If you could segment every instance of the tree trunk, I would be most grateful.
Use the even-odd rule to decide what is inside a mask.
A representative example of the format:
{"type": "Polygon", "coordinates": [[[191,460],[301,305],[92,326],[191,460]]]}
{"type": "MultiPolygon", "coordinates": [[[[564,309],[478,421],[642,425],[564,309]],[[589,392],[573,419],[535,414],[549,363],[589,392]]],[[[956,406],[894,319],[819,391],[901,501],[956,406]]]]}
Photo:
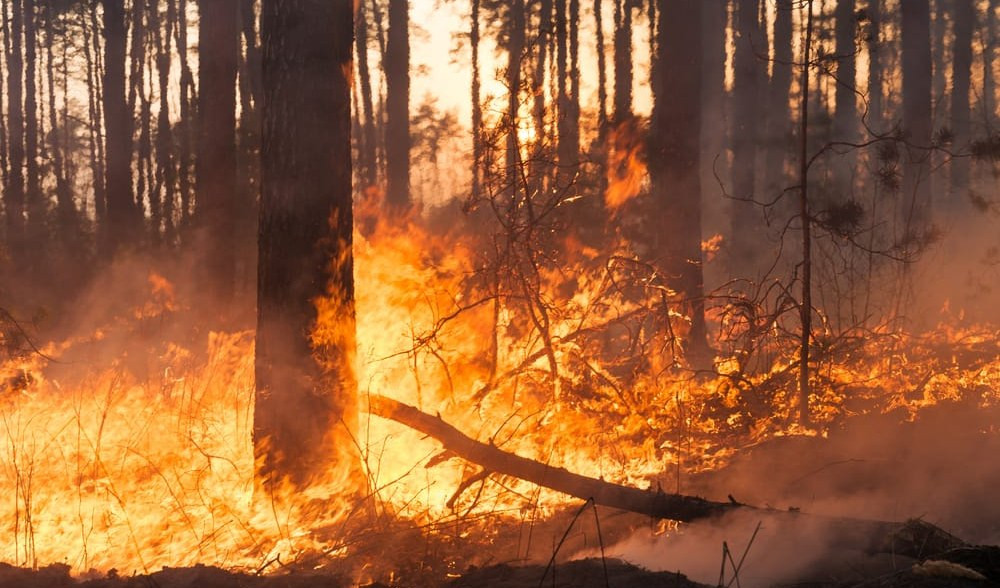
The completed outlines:
{"type": "MultiPolygon", "coordinates": [[[[162,31],[162,26],[153,27],[157,55],[156,59],[157,79],[159,91],[159,109],[157,119],[156,148],[157,190],[160,206],[151,210],[152,227],[151,231],[154,246],[164,242],[171,244],[174,238],[173,209],[175,196],[176,174],[174,166],[173,133],[170,117],[169,98],[169,83],[171,67],[171,48],[172,30],[176,17],[176,6],[173,0],[168,0],[165,18],[166,30],[162,31]]],[[[158,0],[150,0],[151,4],[156,4],[158,0]]]]}
{"type": "Polygon", "coordinates": [[[191,212],[191,147],[192,143],[191,132],[194,114],[192,111],[194,78],[188,63],[187,24],[187,0],[179,0],[177,15],[177,50],[180,68],[180,84],[178,134],[178,172],[180,203],[179,226],[182,233],[188,228],[191,212]]]}
{"type": "Polygon", "coordinates": [[[28,217],[26,241],[27,248],[26,253],[29,258],[37,258],[36,252],[44,247],[46,239],[44,235],[45,221],[45,205],[41,192],[39,161],[39,123],[36,80],[37,68],[37,44],[35,0],[22,0],[24,24],[24,128],[25,161],[26,183],[26,202],[28,217]]]}
{"type": "Polygon", "coordinates": [[[730,259],[731,267],[754,279],[761,249],[761,234],[763,227],[760,210],[756,204],[751,201],[755,196],[757,141],[756,132],[760,115],[758,103],[760,71],[764,64],[755,53],[755,48],[759,42],[759,0],[736,0],[736,34],[734,60],[734,111],[732,125],[732,191],[730,259]]]}
{"type": "Polygon", "coordinates": [[[108,223],[104,253],[108,260],[124,247],[131,244],[135,233],[135,210],[131,182],[131,160],[132,144],[131,131],[131,114],[127,109],[125,90],[125,65],[126,53],[124,0],[104,0],[105,61],[103,91],[103,104],[106,144],[105,182],[106,186],[108,223]]]}
{"type": "MultiPolygon", "coordinates": [[[[691,330],[686,342],[687,359],[697,362],[707,359],[707,339],[705,323],[701,242],[701,212],[700,155],[702,43],[700,26],[690,26],[684,15],[698,12],[701,0],[665,0],[659,12],[659,35],[656,59],[658,71],[653,88],[654,101],[650,133],[648,162],[654,210],[658,218],[652,240],[654,255],[662,259],[661,266],[670,286],[677,291],[683,301],[681,311],[691,319],[691,330]]],[[[669,320],[669,309],[664,308],[663,321],[669,320]]]]}
{"type": "Polygon", "coordinates": [[[340,486],[349,492],[359,478],[359,464],[351,439],[357,424],[357,393],[354,369],[355,324],[352,246],[351,125],[350,80],[353,34],[353,1],[263,0],[261,20],[263,66],[261,203],[259,220],[258,303],[254,437],[261,479],[266,489],[274,489],[283,479],[303,487],[330,469],[347,482],[340,486]]]}
{"type": "Polygon", "coordinates": [[[615,75],[614,86],[614,118],[616,123],[620,123],[632,117],[632,87],[633,83],[632,68],[632,4],[630,0],[615,0],[614,57],[615,75]]]}
{"type": "Polygon", "coordinates": [[[569,78],[570,84],[567,116],[568,120],[566,127],[567,134],[566,139],[567,145],[565,149],[570,158],[566,163],[575,164],[579,163],[580,145],[579,127],[580,123],[580,79],[579,56],[579,34],[580,0],[569,0],[568,25],[569,41],[569,78]]]}
{"type": "MultiPolygon", "coordinates": [[[[835,52],[837,61],[833,141],[850,142],[857,142],[856,69],[855,31],[856,27],[855,0],[837,0],[835,11],[835,52]]],[[[832,167],[834,172],[834,200],[842,203],[851,197],[856,159],[854,150],[848,150],[843,154],[838,156],[832,167]]]]}
{"type": "Polygon", "coordinates": [[[869,65],[867,97],[868,101],[867,126],[876,133],[883,133],[883,94],[881,38],[882,26],[882,17],[881,0],[869,0],[868,5],[869,30],[867,36],[867,44],[869,65]]]}
{"type": "Polygon", "coordinates": [[[24,211],[25,201],[23,168],[25,156],[24,145],[23,92],[22,81],[24,72],[22,47],[23,33],[23,13],[20,0],[13,0],[11,11],[10,27],[11,50],[8,59],[8,122],[10,138],[10,170],[4,194],[8,244],[14,264],[24,263],[25,247],[25,232],[24,211]]]}
{"type": "Polygon", "coordinates": [[[924,232],[928,229],[931,205],[929,176],[930,172],[930,148],[932,129],[932,67],[930,33],[930,13],[929,0],[908,0],[901,3],[902,74],[902,127],[907,143],[903,153],[903,169],[902,192],[903,199],[902,220],[904,231],[904,242],[910,250],[919,246],[924,232]]]}
{"type": "Polygon", "coordinates": [[[786,185],[788,177],[786,169],[790,146],[793,141],[790,101],[792,74],[792,24],[793,0],[778,0],[775,9],[773,40],[774,54],[771,79],[768,88],[768,107],[767,112],[768,130],[765,138],[768,145],[765,162],[764,199],[769,200],[778,196],[786,185]]]}
{"type": "Polygon", "coordinates": [[[474,201],[481,195],[482,186],[481,164],[483,155],[482,134],[483,117],[480,92],[481,88],[479,62],[480,25],[480,0],[471,0],[470,29],[471,60],[472,64],[471,97],[471,117],[473,152],[471,194],[474,201]]]}
{"type": "Polygon", "coordinates": [[[605,137],[608,117],[607,112],[606,62],[605,41],[603,23],[603,0],[594,0],[593,10],[595,19],[597,64],[598,70],[598,139],[602,141],[605,137]]]}
{"type": "Polygon", "coordinates": [[[729,0],[702,0],[699,22],[691,25],[701,27],[703,48],[701,85],[702,103],[702,112],[715,114],[702,117],[700,134],[701,138],[701,150],[703,201],[706,205],[717,206],[720,200],[719,177],[726,183],[729,168],[725,151],[727,142],[728,118],[725,82],[726,72],[726,31],[728,23],[728,10],[729,0]]]}
{"type": "MultiPolygon", "coordinates": [[[[538,148],[545,144],[546,132],[546,96],[544,86],[546,69],[549,58],[550,38],[554,26],[558,37],[559,18],[557,10],[554,20],[553,15],[553,0],[541,0],[540,5],[538,31],[535,44],[536,50],[536,59],[532,79],[532,103],[533,128],[535,135],[534,143],[538,148]]],[[[536,176],[536,182],[541,184],[541,178],[536,176]]],[[[566,0],[556,0],[556,2],[564,2],[566,0]]]]}
{"type": "MultiPolygon", "coordinates": [[[[952,57],[953,63],[951,102],[951,127],[954,134],[954,144],[959,151],[967,151],[970,138],[971,115],[970,110],[970,88],[972,61],[972,38],[975,21],[975,13],[974,0],[954,0],[953,6],[954,14],[953,20],[954,28],[952,57]]],[[[968,189],[969,175],[969,162],[967,157],[956,157],[951,160],[951,186],[950,207],[955,208],[964,198],[968,189]]]]}
{"type": "Polygon", "coordinates": [[[371,78],[368,55],[368,24],[366,18],[365,2],[360,2],[356,12],[356,48],[359,72],[361,95],[362,117],[359,156],[360,177],[365,188],[377,186],[376,166],[376,137],[371,78]]]}
{"type": "Polygon", "coordinates": [[[410,207],[410,154],[411,140],[409,128],[409,47],[408,20],[409,0],[389,0],[389,28],[385,59],[385,68],[387,85],[386,106],[387,113],[386,138],[387,203],[396,212],[402,211],[410,207]]]}
{"type": "MultiPolygon", "coordinates": [[[[510,178],[517,178],[520,163],[518,128],[519,93],[521,81],[521,57],[524,49],[525,39],[525,0],[515,0],[508,4],[508,36],[507,49],[508,59],[506,77],[508,89],[506,156],[505,164],[510,178]]],[[[516,189],[512,180],[511,191],[516,189]]]]}
{"type": "Polygon", "coordinates": [[[225,304],[232,298],[235,284],[235,234],[237,166],[236,137],[236,81],[239,50],[239,0],[201,0],[200,5],[199,46],[199,89],[198,134],[196,161],[196,192],[200,229],[203,233],[206,249],[205,276],[207,289],[215,295],[218,302],[225,304]]]}
{"type": "MultiPolygon", "coordinates": [[[[9,156],[6,117],[2,114],[6,111],[4,107],[5,97],[5,75],[9,74],[6,67],[0,67],[0,184],[6,191],[9,171],[9,156]]],[[[10,18],[8,4],[5,0],[0,2],[0,36],[2,36],[2,44],[0,44],[0,54],[5,65],[9,63],[10,55],[10,18]]]]}
{"type": "Polygon", "coordinates": [[[89,6],[80,5],[80,26],[84,36],[84,53],[86,64],[86,72],[88,107],[88,151],[92,184],[94,193],[94,208],[98,249],[103,250],[106,242],[107,216],[104,171],[105,167],[104,146],[99,130],[103,127],[101,105],[102,99],[98,61],[100,50],[96,22],[96,3],[89,6]]]}
{"type": "MultiPolygon", "coordinates": [[[[49,140],[53,171],[56,182],[57,216],[59,229],[58,234],[67,252],[71,252],[71,248],[78,245],[77,222],[77,214],[66,167],[64,150],[69,146],[60,142],[60,137],[65,136],[57,132],[59,128],[55,94],[53,47],[56,42],[55,36],[56,28],[53,0],[46,0],[44,5],[46,33],[46,76],[49,89],[49,107],[50,129],[49,140]]],[[[67,125],[69,121],[64,118],[62,125],[67,125]]],[[[63,54],[64,68],[66,57],[63,54]]],[[[67,42],[64,36],[63,43],[67,42]]],[[[64,93],[68,90],[64,88],[64,93]]]]}

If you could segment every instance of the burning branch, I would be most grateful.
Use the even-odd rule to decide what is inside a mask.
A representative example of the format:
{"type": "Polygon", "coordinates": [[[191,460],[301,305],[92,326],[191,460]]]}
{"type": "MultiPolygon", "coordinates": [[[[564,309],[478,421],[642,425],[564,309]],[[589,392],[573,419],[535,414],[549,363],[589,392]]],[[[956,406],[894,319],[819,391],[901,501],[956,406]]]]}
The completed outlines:
{"type": "Polygon", "coordinates": [[[903,523],[873,520],[807,515],[794,508],[788,511],[755,507],[741,503],[732,498],[727,502],[715,502],[702,498],[635,488],[591,478],[504,451],[492,444],[479,442],[467,436],[438,416],[432,416],[414,407],[384,396],[372,395],[369,399],[369,413],[403,424],[440,441],[447,450],[490,471],[519,478],[582,499],[592,499],[595,504],[629,511],[652,517],[686,522],[716,518],[738,511],[765,516],[779,523],[812,523],[834,544],[873,553],[889,553],[921,559],[955,548],[965,546],[965,542],[933,525],[919,520],[911,520],[903,523]]]}

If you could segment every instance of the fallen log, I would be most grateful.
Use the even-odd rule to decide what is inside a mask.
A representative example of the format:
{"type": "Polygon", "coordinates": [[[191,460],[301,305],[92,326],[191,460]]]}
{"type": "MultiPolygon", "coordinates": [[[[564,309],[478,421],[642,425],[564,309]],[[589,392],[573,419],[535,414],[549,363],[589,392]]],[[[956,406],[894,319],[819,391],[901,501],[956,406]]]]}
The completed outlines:
{"type": "Polygon", "coordinates": [[[369,413],[395,421],[436,439],[448,450],[465,460],[497,473],[514,477],[581,499],[592,499],[595,504],[633,512],[656,518],[690,522],[707,519],[717,519],[734,512],[743,512],[775,519],[783,523],[807,523],[818,526],[831,544],[872,553],[889,553],[921,559],[955,548],[965,546],[965,542],[929,523],[918,520],[895,522],[804,514],[796,509],[784,510],[757,507],[741,503],[731,498],[728,502],[717,502],[698,497],[666,493],[659,490],[643,490],[588,477],[501,450],[491,443],[483,443],[470,438],[438,416],[429,415],[414,407],[384,396],[372,395],[369,399],[369,413]]]}

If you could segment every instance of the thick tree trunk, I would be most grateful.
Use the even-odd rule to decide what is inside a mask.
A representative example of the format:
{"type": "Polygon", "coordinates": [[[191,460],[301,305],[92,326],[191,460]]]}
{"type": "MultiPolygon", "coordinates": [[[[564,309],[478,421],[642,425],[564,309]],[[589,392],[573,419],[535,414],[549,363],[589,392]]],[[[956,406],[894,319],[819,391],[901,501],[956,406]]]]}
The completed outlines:
{"type": "MultiPolygon", "coordinates": [[[[970,106],[970,87],[972,63],[972,39],[975,20],[974,0],[953,0],[954,22],[951,104],[951,127],[954,134],[954,143],[959,151],[966,151],[970,136],[971,117],[970,106]]],[[[951,187],[950,208],[958,205],[965,197],[969,181],[969,162],[967,157],[956,157],[951,160],[951,187]]]]}
{"type": "Polygon", "coordinates": [[[923,558],[966,545],[963,541],[930,524],[919,521],[900,523],[861,519],[839,518],[802,514],[798,512],[757,508],[739,503],[732,499],[728,502],[714,502],[703,498],[638,489],[584,476],[503,451],[492,444],[481,443],[467,436],[441,419],[422,412],[416,408],[386,397],[377,395],[369,397],[369,413],[393,420],[434,438],[460,458],[483,467],[486,472],[511,476],[585,500],[592,500],[595,504],[634,512],[656,518],[688,522],[717,518],[736,512],[746,512],[754,516],[766,516],[774,523],[805,523],[809,533],[822,533],[829,544],[876,553],[889,553],[916,558],[923,558]]]}
{"type": "MultiPolygon", "coordinates": [[[[151,235],[155,246],[162,242],[173,243],[174,233],[173,217],[176,179],[174,160],[173,132],[170,118],[169,95],[169,83],[171,67],[171,50],[172,28],[176,19],[176,7],[173,0],[167,2],[165,18],[166,30],[161,26],[153,27],[156,50],[156,65],[159,94],[159,107],[157,119],[156,148],[156,187],[158,206],[151,210],[151,235]]],[[[157,0],[151,0],[151,4],[155,4],[157,0]]]]}
{"type": "Polygon", "coordinates": [[[355,325],[352,243],[352,207],[350,69],[353,39],[353,1],[263,0],[261,21],[263,65],[261,206],[259,219],[258,304],[254,437],[261,479],[266,490],[286,479],[303,487],[330,469],[352,484],[357,482],[359,463],[351,438],[357,423],[357,395],[354,369],[355,325]]]}
{"type": "Polygon", "coordinates": [[[726,183],[728,174],[727,158],[725,153],[727,132],[729,127],[725,84],[726,68],[726,33],[729,0],[704,0],[701,5],[700,22],[691,24],[702,28],[702,111],[715,115],[702,117],[701,134],[701,150],[703,203],[715,206],[721,200],[718,177],[726,183]]]}
{"type": "Polygon", "coordinates": [[[919,241],[930,221],[930,148],[932,129],[932,66],[930,36],[930,11],[929,0],[907,0],[901,4],[902,72],[902,125],[907,144],[903,151],[902,218],[905,242],[911,250],[920,245],[919,241]]]}
{"type": "Polygon", "coordinates": [[[125,97],[125,67],[126,53],[124,0],[104,0],[105,61],[103,91],[103,104],[106,144],[105,182],[107,193],[107,208],[108,224],[104,251],[106,259],[111,257],[133,241],[136,217],[131,184],[131,161],[132,145],[131,114],[128,110],[125,97]]]}
{"type": "Polygon", "coordinates": [[[568,24],[569,44],[569,78],[570,84],[567,116],[568,120],[566,127],[566,152],[571,157],[565,163],[574,164],[579,163],[580,145],[580,79],[579,56],[579,32],[580,4],[579,0],[569,0],[568,24]]]}
{"type": "MultiPolygon", "coordinates": [[[[684,15],[698,12],[701,0],[668,0],[661,4],[657,61],[659,73],[653,86],[654,102],[650,133],[648,162],[654,209],[659,217],[655,224],[658,229],[651,236],[653,255],[662,256],[661,266],[672,288],[678,292],[682,300],[682,312],[691,318],[691,330],[685,344],[689,359],[698,362],[707,358],[707,337],[705,324],[701,240],[701,206],[700,155],[702,43],[700,26],[690,26],[684,15]]],[[[669,309],[664,308],[663,321],[669,320],[669,309]]]]}
{"type": "Polygon", "coordinates": [[[615,21],[614,38],[614,67],[615,71],[614,88],[614,121],[620,123],[632,117],[632,87],[633,83],[632,56],[632,2],[628,0],[615,0],[615,6],[614,17],[615,21]]]}
{"type": "Polygon", "coordinates": [[[198,134],[196,164],[196,192],[200,226],[206,246],[205,280],[209,291],[213,292],[219,302],[226,303],[233,295],[235,283],[235,218],[238,213],[236,194],[237,172],[236,131],[236,81],[239,51],[239,0],[202,0],[200,4],[199,45],[200,49],[198,134]]]}
{"type": "Polygon", "coordinates": [[[391,208],[398,212],[410,207],[410,156],[411,140],[409,128],[409,32],[408,21],[409,0],[389,0],[389,28],[385,59],[386,83],[386,108],[387,112],[386,135],[387,202],[391,208]]]}
{"type": "Polygon", "coordinates": [[[24,72],[22,47],[23,33],[23,13],[20,0],[14,0],[11,10],[10,25],[11,48],[7,63],[8,83],[8,122],[10,141],[10,170],[4,192],[5,210],[7,229],[7,240],[12,259],[17,264],[24,263],[25,247],[25,223],[24,216],[25,198],[23,169],[25,156],[24,137],[24,123],[22,106],[23,92],[22,80],[24,72]]]}
{"type": "Polygon", "coordinates": [[[736,0],[736,35],[734,59],[734,110],[732,124],[732,190],[730,260],[732,269],[748,277],[755,278],[761,246],[762,217],[758,205],[751,201],[755,198],[755,189],[758,121],[760,117],[759,106],[759,72],[766,64],[756,55],[755,48],[759,42],[759,0],[736,0]]]}

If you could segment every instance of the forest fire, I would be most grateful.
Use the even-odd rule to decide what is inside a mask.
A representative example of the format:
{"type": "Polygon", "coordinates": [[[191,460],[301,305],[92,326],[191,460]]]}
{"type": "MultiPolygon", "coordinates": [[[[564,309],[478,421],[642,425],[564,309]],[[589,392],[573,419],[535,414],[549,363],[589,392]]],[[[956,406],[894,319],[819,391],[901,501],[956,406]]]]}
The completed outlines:
{"type": "Polygon", "coordinates": [[[608,0],[471,0],[434,5],[406,0],[101,0],[0,0],[0,534],[0,586],[120,588],[140,582],[167,588],[574,586],[974,586],[1000,584],[1000,468],[1000,316],[993,299],[1000,285],[995,224],[998,198],[997,2],[982,0],[608,0]]]}

